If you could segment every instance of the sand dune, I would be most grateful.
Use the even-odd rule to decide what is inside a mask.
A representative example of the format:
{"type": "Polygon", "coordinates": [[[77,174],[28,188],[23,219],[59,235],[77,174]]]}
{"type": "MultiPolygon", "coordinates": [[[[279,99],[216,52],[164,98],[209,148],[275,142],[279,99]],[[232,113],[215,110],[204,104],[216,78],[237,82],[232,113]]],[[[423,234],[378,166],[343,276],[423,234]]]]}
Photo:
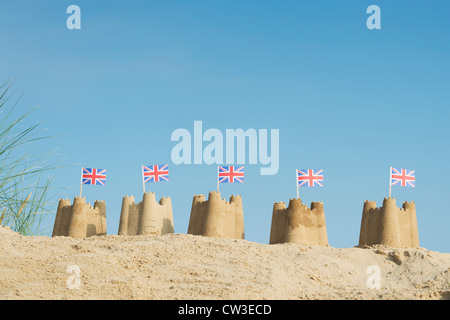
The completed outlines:
{"type": "Polygon", "coordinates": [[[450,299],[450,253],[440,253],[421,248],[391,248],[380,246],[365,248],[340,248],[286,244],[269,245],[242,240],[222,239],[182,234],[168,234],[161,236],[121,236],[117,235],[95,236],[80,240],[67,237],[26,237],[18,235],[7,228],[0,228],[0,299],[450,299]],[[367,273],[368,267],[376,265],[380,269],[381,288],[370,289],[366,282],[374,277],[374,273],[367,273]]]}

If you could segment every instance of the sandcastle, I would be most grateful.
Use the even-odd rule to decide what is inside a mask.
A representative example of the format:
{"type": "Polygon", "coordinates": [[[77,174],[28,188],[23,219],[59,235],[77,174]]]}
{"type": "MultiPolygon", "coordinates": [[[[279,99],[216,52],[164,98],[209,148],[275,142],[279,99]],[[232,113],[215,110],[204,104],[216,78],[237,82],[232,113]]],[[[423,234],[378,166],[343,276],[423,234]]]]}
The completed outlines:
{"type": "Polygon", "coordinates": [[[88,202],[87,204],[84,197],[75,197],[72,206],[69,199],[60,199],[57,210],[52,237],[57,236],[69,236],[75,238],[83,238],[95,235],[106,235],[106,205],[104,201],[95,201],[93,208],[88,202]]]}
{"type": "Polygon", "coordinates": [[[194,195],[188,229],[188,234],[199,235],[222,238],[245,239],[242,199],[241,196],[231,196],[229,202],[224,199],[222,199],[219,191],[213,191],[209,193],[207,202],[204,195],[194,195]]]}
{"type": "Polygon", "coordinates": [[[415,203],[413,202],[404,202],[402,208],[397,208],[395,198],[384,198],[383,207],[377,208],[375,201],[365,201],[364,203],[359,242],[359,246],[376,244],[380,244],[391,247],[419,247],[419,242],[415,203]]]}
{"type": "MultiPolygon", "coordinates": [[[[375,201],[364,201],[359,241],[359,246],[379,244],[391,247],[419,247],[419,241],[415,202],[404,202],[402,208],[397,208],[395,198],[384,198],[382,207],[377,207],[375,201]]],[[[309,209],[300,198],[290,199],[287,209],[284,202],[274,202],[269,243],[274,244],[287,242],[306,245],[321,245],[328,246],[328,241],[323,202],[312,202],[309,209]]],[[[229,202],[221,198],[220,191],[211,191],[207,201],[204,195],[194,195],[192,205],[188,229],[188,234],[222,238],[245,239],[242,197],[232,195],[229,202]]],[[[161,235],[174,232],[172,205],[170,197],[162,197],[158,204],[154,193],[149,192],[143,194],[143,200],[137,205],[133,196],[124,196],[122,204],[118,235],[161,235]]],[[[52,236],[67,236],[75,238],[84,238],[96,235],[106,235],[106,205],[104,201],[95,201],[93,208],[83,197],[75,197],[72,205],[68,199],[60,199],[57,210],[52,236]]]]}
{"type": "Polygon", "coordinates": [[[299,197],[295,199],[291,199],[287,208],[285,202],[278,202],[274,204],[269,244],[292,242],[293,243],[307,245],[321,245],[328,246],[328,242],[323,202],[311,202],[311,209],[304,205],[299,197]]]}
{"type": "Polygon", "coordinates": [[[125,196],[123,199],[118,232],[119,235],[161,235],[169,233],[174,233],[174,225],[173,220],[172,205],[170,197],[162,197],[158,203],[156,200],[155,193],[144,193],[142,202],[135,204],[135,200],[133,196],[125,196]]]}

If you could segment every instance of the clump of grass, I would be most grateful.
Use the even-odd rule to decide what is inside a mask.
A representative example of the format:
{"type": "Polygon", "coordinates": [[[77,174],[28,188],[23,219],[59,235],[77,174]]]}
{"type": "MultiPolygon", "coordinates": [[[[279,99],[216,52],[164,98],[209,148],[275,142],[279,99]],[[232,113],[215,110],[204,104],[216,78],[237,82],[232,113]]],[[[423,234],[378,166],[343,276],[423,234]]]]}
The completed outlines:
{"type": "Polygon", "coordinates": [[[53,153],[38,154],[33,148],[40,140],[51,138],[47,136],[42,136],[37,134],[38,123],[28,125],[26,120],[35,108],[28,111],[15,118],[15,110],[22,94],[8,107],[15,94],[10,92],[12,83],[8,82],[0,86],[0,212],[2,212],[0,219],[0,225],[7,226],[23,235],[36,235],[44,233],[41,226],[44,216],[50,212],[49,207],[52,203],[49,194],[50,187],[54,177],[49,175],[51,171],[57,168],[57,162],[49,162],[53,153]]]}

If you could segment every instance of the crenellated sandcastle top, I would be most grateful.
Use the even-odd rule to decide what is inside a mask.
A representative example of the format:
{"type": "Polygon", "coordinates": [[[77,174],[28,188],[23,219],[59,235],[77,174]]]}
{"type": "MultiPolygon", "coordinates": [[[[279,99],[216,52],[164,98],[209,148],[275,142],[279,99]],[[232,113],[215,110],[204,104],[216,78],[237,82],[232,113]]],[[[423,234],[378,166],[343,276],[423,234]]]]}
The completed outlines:
{"type": "Polygon", "coordinates": [[[382,207],[377,207],[375,201],[365,201],[364,204],[360,231],[359,246],[376,244],[380,244],[392,247],[419,247],[419,241],[415,202],[404,202],[402,208],[397,208],[395,198],[384,198],[382,207]]]}
{"type": "Polygon", "coordinates": [[[245,238],[242,199],[242,197],[238,195],[230,197],[230,201],[221,198],[221,194],[218,190],[209,192],[208,200],[205,200],[205,195],[194,195],[188,229],[188,234],[200,235],[213,237],[243,239],[245,238]]]}
{"type": "Polygon", "coordinates": [[[139,204],[135,204],[134,196],[125,196],[123,199],[118,234],[121,235],[161,235],[169,233],[174,233],[174,228],[172,206],[170,197],[162,197],[158,203],[156,199],[155,193],[148,192],[143,194],[143,199],[139,204]]]}
{"type": "Polygon", "coordinates": [[[271,244],[291,242],[292,243],[307,245],[328,245],[328,241],[325,218],[323,202],[311,202],[311,209],[304,204],[300,198],[290,199],[287,209],[285,202],[278,202],[274,204],[273,211],[270,238],[269,243],[271,244]]]}
{"type": "Polygon", "coordinates": [[[69,199],[60,199],[57,210],[52,236],[69,236],[75,238],[83,238],[95,235],[106,235],[106,205],[105,201],[95,201],[93,208],[84,197],[75,197],[72,206],[69,199]]]}

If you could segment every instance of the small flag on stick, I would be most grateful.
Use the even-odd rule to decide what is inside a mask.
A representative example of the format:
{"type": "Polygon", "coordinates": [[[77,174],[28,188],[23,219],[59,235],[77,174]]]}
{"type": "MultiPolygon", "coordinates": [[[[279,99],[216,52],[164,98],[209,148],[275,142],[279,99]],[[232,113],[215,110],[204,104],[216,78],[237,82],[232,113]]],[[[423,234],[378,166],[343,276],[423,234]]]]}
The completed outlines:
{"type": "Polygon", "coordinates": [[[80,195],[81,198],[82,194],[82,185],[85,184],[98,185],[102,185],[104,186],[106,182],[106,170],[104,169],[90,168],[86,168],[82,167],[81,174],[80,195]]]}
{"type": "Polygon", "coordinates": [[[217,192],[218,190],[219,192],[219,184],[222,183],[244,183],[244,166],[218,166],[217,192]]]}
{"type": "Polygon", "coordinates": [[[301,187],[312,187],[316,186],[323,187],[323,179],[324,181],[323,173],[323,169],[317,169],[319,170],[313,169],[296,169],[297,192],[297,198],[299,198],[299,192],[298,188],[301,187]]]}
{"type": "Polygon", "coordinates": [[[404,187],[411,187],[415,188],[415,172],[414,170],[402,169],[398,169],[391,167],[390,168],[390,180],[389,193],[389,197],[391,197],[391,186],[394,185],[398,185],[404,187]]]}
{"type": "Polygon", "coordinates": [[[143,184],[143,188],[145,194],[145,183],[150,182],[170,181],[169,180],[169,173],[168,164],[164,164],[166,165],[158,165],[142,166],[143,184]]]}

